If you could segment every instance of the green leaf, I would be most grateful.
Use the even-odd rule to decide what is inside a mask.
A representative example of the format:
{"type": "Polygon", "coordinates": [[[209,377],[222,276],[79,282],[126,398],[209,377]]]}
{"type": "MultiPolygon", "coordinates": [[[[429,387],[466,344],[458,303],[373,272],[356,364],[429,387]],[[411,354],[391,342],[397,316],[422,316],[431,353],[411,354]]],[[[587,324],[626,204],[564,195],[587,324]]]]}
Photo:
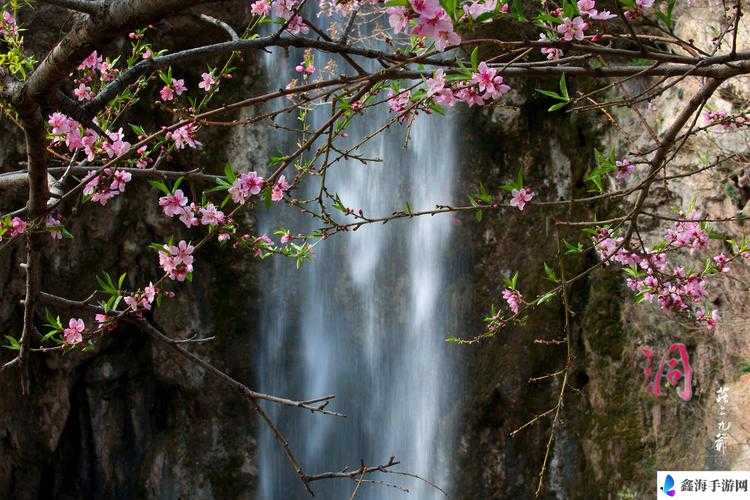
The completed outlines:
{"type": "Polygon", "coordinates": [[[553,268],[552,268],[545,262],[544,261],[544,266],[545,274],[548,280],[554,283],[559,283],[560,281],[555,272],[553,268]]]}
{"type": "Polygon", "coordinates": [[[21,346],[18,340],[13,337],[9,335],[4,335],[5,339],[8,341],[8,345],[4,345],[1,347],[3,347],[10,350],[20,350],[21,346]]]}
{"type": "Polygon", "coordinates": [[[568,105],[568,102],[562,102],[553,105],[548,108],[548,112],[553,112],[564,107],[568,105]]]}
{"type": "Polygon", "coordinates": [[[408,0],[388,0],[384,3],[386,7],[397,7],[402,6],[407,7],[411,6],[408,0]]]}
{"type": "Polygon", "coordinates": [[[511,13],[515,19],[519,22],[523,22],[527,20],[524,13],[523,6],[523,0],[512,0],[511,9],[511,13]]]}
{"type": "Polygon", "coordinates": [[[583,252],[583,244],[579,242],[575,243],[577,244],[572,244],[563,239],[563,242],[565,246],[565,254],[579,254],[583,252]]]}
{"type": "Polygon", "coordinates": [[[561,93],[564,98],[569,101],[570,100],[567,87],[565,74],[563,73],[561,76],[559,85],[561,93]]]}
{"type": "Polygon", "coordinates": [[[537,305],[541,305],[545,303],[550,301],[552,298],[556,296],[556,292],[552,291],[546,293],[537,299],[536,304],[537,305]]]}
{"type": "Polygon", "coordinates": [[[233,184],[236,178],[236,175],[232,166],[228,161],[224,168],[224,172],[226,180],[229,184],[233,184]]]}
{"type": "Polygon", "coordinates": [[[160,191],[166,195],[168,195],[172,194],[171,192],[164,182],[156,180],[148,180],[149,184],[156,189],[160,191]]]}
{"type": "Polygon", "coordinates": [[[183,181],[184,179],[184,177],[179,177],[175,182],[172,188],[172,189],[171,193],[173,194],[179,187],[183,181]]]}
{"type": "Polygon", "coordinates": [[[476,72],[478,67],[479,61],[478,50],[480,49],[476,46],[472,51],[470,55],[470,60],[473,71],[476,72]]]}
{"type": "Polygon", "coordinates": [[[546,96],[553,98],[557,100],[566,101],[565,97],[562,96],[556,93],[556,92],[539,89],[535,89],[535,91],[540,93],[546,96]]]}

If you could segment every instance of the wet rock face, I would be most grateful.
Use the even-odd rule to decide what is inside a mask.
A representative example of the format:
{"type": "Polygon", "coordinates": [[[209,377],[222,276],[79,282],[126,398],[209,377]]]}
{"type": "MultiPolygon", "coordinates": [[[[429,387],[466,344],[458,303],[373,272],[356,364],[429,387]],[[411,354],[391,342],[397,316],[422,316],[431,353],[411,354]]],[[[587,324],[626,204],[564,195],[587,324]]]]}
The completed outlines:
{"type": "MultiPolygon", "coordinates": [[[[91,353],[32,354],[32,388],[29,397],[19,395],[16,372],[8,369],[0,375],[0,486],[0,498],[29,499],[50,498],[251,499],[255,488],[255,417],[246,402],[216,383],[206,373],[176,358],[132,328],[122,328],[100,341],[91,353]]],[[[52,242],[44,258],[48,271],[42,289],[79,300],[96,288],[95,274],[104,271],[116,276],[126,272],[126,288],[136,288],[159,276],[156,255],[142,249],[146,243],[164,241],[171,235],[181,238],[179,225],[163,217],[156,203],[158,196],[143,183],[133,182],[128,187],[129,195],[106,207],[77,208],[69,230],[81,238],[52,242]]],[[[190,345],[189,349],[246,383],[251,383],[256,295],[252,260],[232,249],[213,245],[196,263],[195,283],[179,290],[176,299],[162,303],[152,320],[172,338],[215,337],[211,342],[190,345]]],[[[0,332],[19,336],[22,312],[23,275],[17,270],[24,248],[18,245],[0,255],[0,332]]],[[[201,156],[182,155],[165,168],[195,168],[200,158],[211,158],[210,169],[221,170],[227,158],[225,148],[237,141],[224,129],[207,131],[212,137],[201,156]]],[[[20,137],[11,129],[0,134],[1,171],[15,170],[23,158],[20,137]]],[[[193,34],[189,44],[201,43],[194,37],[218,35],[188,24],[189,20],[179,18],[157,27],[164,44],[174,43],[188,27],[193,34]]],[[[226,100],[258,82],[257,65],[249,59],[240,61],[241,71],[235,81],[226,83],[226,100]]],[[[43,33],[61,34],[59,23],[68,19],[57,10],[39,6],[31,22],[44,28],[43,33]]],[[[0,199],[2,211],[23,203],[23,193],[0,199]]],[[[33,39],[40,54],[52,43],[52,36],[33,39]]],[[[245,3],[221,4],[241,14],[245,3]]],[[[55,310],[65,322],[72,312],[55,310]]],[[[196,82],[200,76],[183,69],[196,82]]],[[[83,317],[87,324],[93,324],[93,317],[83,317]]]]}
{"type": "MultiPolygon", "coordinates": [[[[684,320],[666,315],[653,306],[635,305],[616,268],[599,269],[571,292],[574,365],[571,375],[574,391],[568,394],[547,470],[544,498],[645,498],[651,495],[657,470],[747,468],[746,434],[748,385],[739,368],[750,356],[746,325],[750,324],[750,296],[746,293],[750,267],[739,262],[732,270],[737,279],[716,279],[709,302],[720,309],[723,318],[713,334],[684,320]],[[674,341],[686,343],[693,371],[693,399],[683,402],[672,387],[657,399],[647,392],[639,354],[641,346],[651,345],[659,354],[674,341]],[[738,432],[729,438],[726,455],[713,449],[717,426],[716,388],[723,385],[730,389],[726,418],[738,432]]],[[[564,351],[535,344],[532,339],[562,337],[562,310],[553,304],[531,317],[524,328],[510,328],[499,337],[471,350],[468,396],[464,404],[466,418],[458,448],[457,498],[532,498],[550,430],[550,418],[543,418],[513,438],[509,433],[555,405],[560,386],[555,383],[528,383],[530,379],[562,368],[564,351]]],[[[619,158],[648,144],[649,131],[633,117],[614,114],[622,129],[634,131],[626,138],[598,116],[578,117],[576,122],[546,114],[531,89],[546,88],[544,82],[522,88],[510,101],[515,107],[476,112],[465,140],[465,151],[471,151],[464,170],[470,174],[465,192],[472,193],[480,179],[493,188],[511,179],[520,167],[534,187],[541,185],[540,198],[550,200],[585,192],[581,176],[593,162],[593,149],[614,147],[619,158]]],[[[531,210],[521,218],[515,213],[486,216],[480,224],[468,220],[464,230],[474,252],[473,299],[479,319],[490,303],[499,303],[502,279],[518,269],[523,293],[531,298],[547,287],[542,262],[554,262],[554,249],[539,251],[546,241],[555,241],[545,217],[531,210]]],[[[653,212],[695,207],[712,218],[734,217],[740,209],[748,215],[747,164],[738,163],[653,187],[647,210],[653,212]]],[[[690,141],[670,165],[670,175],[690,171],[706,163],[706,151],[748,155],[748,134],[702,134],[690,141]]],[[[719,10],[709,2],[695,2],[680,13],[679,36],[701,43],[710,42],[719,10]]],[[[655,106],[640,109],[656,132],[664,131],[698,87],[692,84],[670,89],[655,106]]],[[[744,111],[749,96],[739,80],[724,85],[708,106],[732,114],[744,111]]],[[[621,215],[620,206],[589,207],[588,220],[608,214],[621,215]]],[[[664,232],[643,217],[641,235],[649,242],[664,232]]],[[[723,233],[734,236],[748,233],[747,224],[722,224],[723,233]]],[[[576,266],[592,265],[596,257],[587,254],[576,266]]],[[[628,91],[635,92],[649,83],[634,81],[628,91]]],[[[746,24],[740,38],[748,39],[746,24]]]]}

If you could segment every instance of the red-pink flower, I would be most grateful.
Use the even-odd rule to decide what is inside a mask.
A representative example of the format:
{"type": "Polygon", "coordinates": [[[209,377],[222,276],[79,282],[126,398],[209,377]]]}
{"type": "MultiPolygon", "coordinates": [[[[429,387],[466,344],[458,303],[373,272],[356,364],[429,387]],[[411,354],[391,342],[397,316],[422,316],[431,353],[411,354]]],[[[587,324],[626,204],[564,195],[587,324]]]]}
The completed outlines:
{"type": "Polygon", "coordinates": [[[715,263],[720,271],[726,273],[730,271],[729,262],[730,259],[723,253],[721,253],[713,257],[715,263]]]}
{"type": "Polygon", "coordinates": [[[385,10],[389,17],[388,20],[389,24],[395,33],[397,34],[405,30],[408,25],[409,17],[408,19],[407,10],[403,7],[390,7],[385,10]]]}
{"type": "Polygon", "coordinates": [[[161,266],[171,279],[179,281],[184,281],[189,273],[193,272],[193,258],[192,254],[194,250],[193,246],[182,240],[176,245],[163,245],[164,250],[159,252],[159,262],[161,266]]]}
{"type": "Polygon", "coordinates": [[[523,297],[518,291],[506,288],[502,293],[504,299],[513,313],[517,315],[520,310],[520,307],[523,302],[523,297]]]}
{"type": "Polygon", "coordinates": [[[110,186],[110,190],[114,191],[125,192],[125,185],[130,181],[132,177],[131,173],[126,171],[116,170],[113,175],[113,180],[110,186]]]}
{"type": "Polygon", "coordinates": [[[525,188],[514,190],[512,192],[512,197],[510,203],[511,206],[516,207],[521,211],[523,211],[526,204],[534,197],[534,193],[529,187],[523,187],[525,188]]]}
{"type": "Polygon", "coordinates": [[[571,41],[575,38],[577,40],[583,40],[584,36],[584,31],[588,28],[588,24],[580,17],[576,17],[572,19],[568,18],[563,18],[563,23],[558,26],[557,30],[563,37],[564,41],[571,41]]]}
{"type": "Polygon", "coordinates": [[[188,198],[184,196],[183,190],[177,189],[173,194],[160,197],[159,200],[159,204],[162,208],[165,215],[171,217],[179,215],[183,212],[183,208],[188,204],[188,198]]]}
{"type": "Polygon", "coordinates": [[[212,203],[208,203],[205,207],[201,207],[199,210],[201,217],[201,224],[206,225],[219,225],[223,223],[225,219],[225,215],[222,211],[217,209],[212,203]]]}
{"type": "Polygon", "coordinates": [[[301,16],[295,15],[289,22],[286,29],[290,33],[294,35],[301,34],[299,33],[305,34],[309,32],[309,28],[301,16]]]}
{"type": "Polygon", "coordinates": [[[626,158],[625,159],[616,161],[616,172],[615,176],[618,181],[623,181],[627,179],[635,170],[635,166],[626,158]]]}
{"type": "Polygon", "coordinates": [[[197,207],[194,202],[189,205],[184,207],[182,211],[179,215],[179,220],[188,228],[199,225],[199,221],[196,215],[197,211],[197,207]]]}
{"type": "Polygon", "coordinates": [[[167,85],[160,90],[160,96],[163,101],[170,101],[174,99],[174,91],[171,86],[167,85]]]}
{"type": "Polygon", "coordinates": [[[82,333],[85,329],[85,325],[83,319],[77,319],[71,318],[69,321],[69,327],[63,330],[63,336],[66,343],[73,345],[80,343],[83,340],[82,333]]]}
{"type": "Polygon", "coordinates": [[[197,133],[197,127],[194,123],[190,123],[166,134],[166,137],[174,141],[175,148],[179,150],[183,149],[186,145],[194,149],[202,147],[202,143],[196,140],[195,137],[197,133]]]}
{"type": "Polygon", "coordinates": [[[234,182],[232,186],[229,190],[229,193],[235,203],[243,204],[249,196],[259,194],[265,182],[263,178],[254,171],[240,175],[234,182]]]}
{"type": "Polygon", "coordinates": [[[93,94],[91,88],[83,83],[80,83],[79,85],[73,92],[79,101],[91,100],[93,98],[93,94]]]}
{"type": "Polygon", "coordinates": [[[287,181],[284,175],[281,175],[277,181],[272,189],[271,198],[274,202],[280,201],[283,197],[285,192],[290,188],[290,184],[287,181]]]}
{"type": "Polygon", "coordinates": [[[251,4],[251,11],[253,15],[267,15],[270,11],[271,6],[267,0],[257,0],[251,4]]]}
{"type": "Polygon", "coordinates": [[[203,81],[199,82],[198,87],[202,89],[206,92],[209,92],[214,85],[215,85],[216,81],[212,74],[204,72],[201,77],[203,81]]]}
{"type": "Polygon", "coordinates": [[[95,70],[99,68],[103,60],[102,56],[98,56],[97,51],[95,50],[84,59],[78,67],[79,70],[90,68],[90,69],[95,70]]]}
{"type": "Polygon", "coordinates": [[[22,219],[18,217],[12,217],[11,224],[9,233],[9,237],[13,238],[22,234],[26,231],[27,227],[27,223],[22,219]]]}
{"type": "Polygon", "coordinates": [[[463,9],[466,14],[474,19],[478,18],[483,14],[487,12],[491,12],[495,10],[497,4],[497,0],[486,0],[482,3],[476,0],[470,4],[464,4],[463,9]]]}
{"type": "Polygon", "coordinates": [[[173,79],[172,82],[172,87],[174,90],[175,94],[179,96],[187,90],[187,88],[185,84],[183,79],[173,79]]]}
{"type": "Polygon", "coordinates": [[[124,138],[123,129],[121,128],[116,132],[108,132],[109,141],[104,141],[103,146],[102,146],[109,158],[118,157],[128,152],[131,146],[129,142],[123,140],[124,138]]]}

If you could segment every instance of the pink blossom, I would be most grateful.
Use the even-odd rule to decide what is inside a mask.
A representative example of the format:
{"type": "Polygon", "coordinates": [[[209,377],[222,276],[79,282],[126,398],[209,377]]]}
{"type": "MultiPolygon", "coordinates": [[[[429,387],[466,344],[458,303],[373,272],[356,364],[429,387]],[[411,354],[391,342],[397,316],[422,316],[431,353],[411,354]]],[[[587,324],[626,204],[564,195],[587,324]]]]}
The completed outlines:
{"type": "Polygon", "coordinates": [[[287,181],[284,175],[281,175],[277,181],[272,189],[271,197],[272,201],[276,202],[280,201],[283,197],[285,192],[290,188],[290,184],[287,181]]]}
{"type": "Polygon", "coordinates": [[[395,113],[401,116],[401,119],[405,119],[406,115],[405,114],[409,106],[411,93],[408,90],[404,91],[395,91],[391,89],[388,93],[388,98],[387,102],[391,112],[395,113]]]}
{"type": "Polygon", "coordinates": [[[578,0],[577,5],[579,11],[581,15],[590,15],[591,11],[596,12],[595,8],[596,6],[595,0],[578,0]]]}
{"type": "Polygon", "coordinates": [[[165,215],[171,217],[179,215],[183,212],[183,208],[188,204],[188,198],[184,196],[183,190],[177,189],[173,194],[160,197],[159,200],[159,204],[162,208],[165,215]]]}
{"type": "Polygon", "coordinates": [[[612,14],[609,10],[601,11],[600,12],[592,11],[589,16],[590,19],[595,20],[606,21],[617,17],[617,14],[612,14]]]}
{"type": "Polygon", "coordinates": [[[49,214],[46,219],[45,224],[46,228],[50,233],[52,239],[63,239],[62,223],[59,217],[55,214],[49,214]]]}
{"type": "Polygon", "coordinates": [[[100,313],[95,314],[95,320],[97,323],[99,328],[102,328],[105,324],[111,320],[111,319],[108,315],[100,313]]]}
{"type": "Polygon", "coordinates": [[[616,171],[615,178],[619,181],[623,181],[627,179],[635,170],[635,166],[626,158],[625,159],[616,161],[616,171]]]}
{"type": "MultiPolygon", "coordinates": [[[[90,129],[87,129],[84,136],[81,139],[81,144],[87,156],[87,161],[93,161],[95,157],[95,145],[98,139],[98,134],[90,129]]],[[[128,143],[121,143],[122,147],[123,145],[128,143]]]]}
{"type": "Polygon", "coordinates": [[[184,281],[188,274],[193,271],[193,258],[192,254],[194,250],[193,246],[182,240],[176,245],[164,245],[163,250],[159,252],[159,262],[161,266],[171,279],[179,281],[184,281]]]}
{"type": "Polygon", "coordinates": [[[719,319],[719,315],[718,310],[714,309],[708,317],[702,308],[696,311],[696,318],[699,322],[703,322],[706,324],[706,328],[710,331],[714,330],[716,326],[719,319]]]}
{"type": "Polygon", "coordinates": [[[10,238],[14,238],[22,234],[26,231],[27,227],[27,223],[22,219],[18,217],[13,217],[10,227],[9,236],[10,238]]]}
{"type": "Polygon", "coordinates": [[[295,71],[299,73],[304,73],[310,75],[314,73],[316,69],[314,65],[310,64],[309,65],[307,64],[303,61],[295,67],[295,71]]]}
{"type": "Polygon", "coordinates": [[[69,326],[63,330],[63,334],[65,342],[69,344],[74,345],[79,343],[83,341],[82,333],[85,329],[85,322],[81,319],[77,319],[71,318],[69,321],[69,326]]]}
{"type": "Polygon", "coordinates": [[[251,11],[253,15],[267,15],[270,11],[271,6],[267,0],[257,0],[251,4],[251,11]]]}
{"type": "Polygon", "coordinates": [[[78,67],[79,70],[90,68],[90,69],[95,70],[99,68],[103,60],[102,56],[98,56],[96,49],[84,59],[78,67]]]}
{"type": "Polygon", "coordinates": [[[297,35],[301,33],[306,35],[309,31],[309,28],[301,16],[295,15],[288,24],[286,30],[293,35],[297,35]]]}
{"type": "Polygon", "coordinates": [[[469,107],[473,107],[475,105],[481,106],[485,104],[485,102],[483,97],[476,88],[472,86],[461,89],[455,93],[455,97],[459,100],[466,103],[469,107]]]}
{"type": "Polygon", "coordinates": [[[121,128],[116,132],[108,132],[109,141],[105,141],[103,145],[102,145],[109,158],[118,157],[123,155],[128,152],[131,146],[129,142],[123,140],[124,138],[123,129],[121,128]]]}
{"type": "Polygon", "coordinates": [[[197,217],[196,218],[198,208],[195,203],[191,203],[183,208],[182,211],[179,215],[179,220],[188,228],[199,225],[199,221],[197,217]]]}
{"type": "Polygon", "coordinates": [[[144,296],[146,299],[148,303],[153,303],[154,300],[156,296],[158,290],[155,288],[152,282],[149,282],[149,285],[144,288],[144,296]]]}
{"type": "Polygon", "coordinates": [[[410,0],[410,4],[413,10],[420,15],[424,15],[428,16],[432,15],[442,8],[436,0],[410,0]]]}
{"type": "Polygon", "coordinates": [[[115,170],[113,176],[113,180],[110,186],[110,190],[114,191],[125,192],[125,185],[131,180],[132,176],[130,172],[118,170],[115,170]]]}
{"type": "Polygon", "coordinates": [[[390,7],[385,10],[388,15],[388,20],[389,24],[395,33],[397,34],[403,31],[405,31],[408,24],[409,19],[407,15],[407,10],[403,7],[390,7]]]}
{"type": "Polygon", "coordinates": [[[652,7],[654,3],[654,0],[636,0],[635,2],[637,7],[644,9],[646,9],[652,7]]]}
{"type": "Polygon", "coordinates": [[[726,273],[730,271],[729,262],[730,260],[723,252],[713,257],[713,261],[714,261],[720,271],[726,273]]]}
{"type": "Polygon", "coordinates": [[[179,96],[187,90],[187,88],[185,84],[183,79],[173,79],[172,82],[172,87],[174,90],[175,94],[179,96]]]}
{"type": "Polygon", "coordinates": [[[491,98],[497,98],[503,95],[509,91],[510,87],[504,83],[503,76],[496,76],[497,70],[489,68],[485,61],[478,64],[478,72],[472,75],[472,82],[478,86],[480,92],[484,92],[484,97],[491,98]]]}
{"type": "Polygon", "coordinates": [[[294,238],[290,233],[286,232],[281,236],[280,241],[281,245],[285,245],[289,243],[294,240],[294,238]]]}
{"type": "Polygon", "coordinates": [[[79,85],[73,92],[79,101],[91,100],[93,98],[93,94],[90,87],[84,84],[85,83],[80,83],[79,85]]]}
{"type": "Polygon", "coordinates": [[[261,257],[263,249],[272,249],[273,245],[273,240],[266,234],[262,234],[255,239],[254,243],[256,246],[254,253],[255,257],[261,257]]]}
{"type": "Polygon", "coordinates": [[[48,122],[52,127],[52,134],[66,134],[73,129],[78,127],[78,122],[75,121],[63,114],[58,112],[55,112],[49,116],[48,122]]]}
{"type": "Polygon", "coordinates": [[[229,193],[235,203],[243,204],[249,196],[259,194],[264,184],[264,179],[258,175],[253,171],[243,174],[235,180],[232,186],[229,190],[229,193]]]}
{"type": "Polygon", "coordinates": [[[564,41],[571,41],[575,38],[577,40],[583,40],[584,36],[584,30],[588,29],[588,24],[580,17],[576,17],[572,19],[568,18],[563,18],[563,23],[558,26],[557,30],[563,37],[564,41]]]}
{"type": "Polygon", "coordinates": [[[502,293],[503,298],[507,303],[509,307],[514,314],[518,314],[520,310],[520,307],[523,302],[523,297],[518,291],[506,288],[502,293]]]}
{"type": "MultiPolygon", "coordinates": [[[[703,250],[708,247],[709,237],[700,227],[699,223],[690,221],[676,222],[673,228],[668,229],[665,236],[666,241],[677,248],[688,247],[692,253],[697,250],[703,250]]],[[[691,219],[699,219],[699,214],[695,213],[691,215],[691,219]]]]}
{"type": "Polygon", "coordinates": [[[446,86],[444,70],[441,68],[435,71],[433,78],[427,79],[427,97],[433,97],[435,101],[439,104],[451,107],[455,104],[456,100],[452,90],[446,86]]]}
{"type": "Polygon", "coordinates": [[[218,237],[217,238],[219,242],[223,242],[228,240],[230,239],[230,235],[227,233],[219,233],[218,237]]]}
{"type": "Polygon", "coordinates": [[[153,53],[150,49],[146,49],[143,53],[142,55],[142,59],[147,60],[147,59],[151,59],[153,57],[153,53]]]}
{"type": "Polygon", "coordinates": [[[461,38],[455,33],[452,21],[444,9],[435,2],[431,0],[415,0],[411,3],[417,13],[421,13],[416,25],[411,32],[414,35],[419,35],[433,38],[438,49],[442,51],[448,46],[460,43],[461,38]]]}
{"type": "Polygon", "coordinates": [[[482,3],[478,2],[480,1],[475,1],[470,4],[464,4],[463,7],[465,14],[475,19],[479,17],[483,14],[487,12],[491,12],[495,10],[497,4],[497,0],[486,0],[482,3]]]}
{"type": "Polygon", "coordinates": [[[11,36],[18,36],[18,27],[15,19],[12,14],[8,11],[4,11],[2,17],[0,24],[0,34],[7,34],[11,36]]]}
{"type": "MultiPolygon", "coordinates": [[[[540,50],[542,54],[546,55],[548,60],[558,60],[563,55],[563,51],[561,49],[554,47],[542,47],[540,50]]],[[[545,33],[541,33],[539,36],[539,40],[543,42],[549,41],[545,33]]]]}
{"type": "Polygon", "coordinates": [[[167,138],[173,140],[175,144],[175,148],[179,150],[183,149],[186,145],[194,149],[202,147],[202,143],[194,139],[197,132],[197,127],[194,123],[190,123],[166,134],[167,138]]]}
{"type": "Polygon", "coordinates": [[[208,203],[205,207],[201,207],[199,211],[201,218],[201,224],[206,225],[219,225],[223,223],[225,219],[224,213],[216,208],[212,203],[208,203]]]}
{"type": "Polygon", "coordinates": [[[160,91],[160,96],[163,101],[169,101],[173,100],[175,96],[174,91],[171,86],[167,85],[165,85],[160,91]]]}
{"type": "Polygon", "coordinates": [[[440,68],[435,71],[432,78],[427,79],[427,96],[430,97],[437,94],[445,88],[445,74],[444,69],[440,68]]]}
{"type": "Polygon", "coordinates": [[[204,72],[201,76],[202,80],[197,86],[202,89],[206,92],[209,92],[213,86],[216,82],[213,76],[209,73],[204,72]]]}
{"type": "Polygon", "coordinates": [[[523,187],[525,188],[514,190],[512,192],[512,197],[510,203],[511,206],[516,207],[521,211],[523,211],[527,203],[533,198],[535,193],[528,187],[523,187]]]}

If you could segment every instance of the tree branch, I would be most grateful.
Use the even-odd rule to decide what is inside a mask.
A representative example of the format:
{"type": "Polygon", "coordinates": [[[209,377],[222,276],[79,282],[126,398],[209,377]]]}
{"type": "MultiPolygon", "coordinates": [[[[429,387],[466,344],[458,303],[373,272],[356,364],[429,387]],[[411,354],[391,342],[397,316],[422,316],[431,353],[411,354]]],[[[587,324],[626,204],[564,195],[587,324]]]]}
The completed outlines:
{"type": "Polygon", "coordinates": [[[40,0],[45,3],[65,8],[94,16],[101,16],[105,10],[106,6],[104,2],[99,0],[40,0]]]}

